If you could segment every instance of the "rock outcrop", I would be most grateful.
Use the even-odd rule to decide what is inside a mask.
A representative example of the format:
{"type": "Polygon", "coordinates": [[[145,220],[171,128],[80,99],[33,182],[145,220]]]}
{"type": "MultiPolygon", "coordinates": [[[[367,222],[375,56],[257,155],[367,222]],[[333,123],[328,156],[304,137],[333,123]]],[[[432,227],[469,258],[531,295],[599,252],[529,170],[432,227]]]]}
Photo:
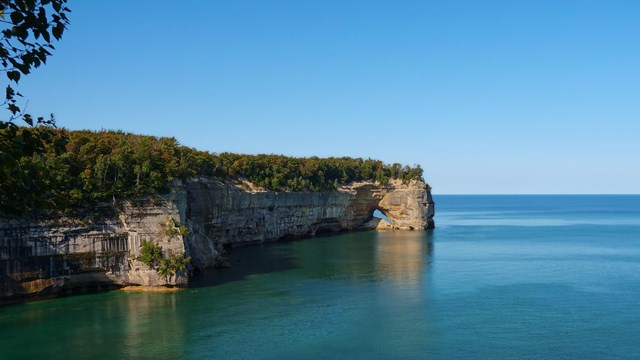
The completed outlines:
{"type": "Polygon", "coordinates": [[[154,269],[137,260],[142,242],[154,242],[162,248],[164,255],[183,254],[192,258],[192,269],[215,266],[219,260],[219,248],[223,247],[314,236],[325,233],[373,229],[419,230],[433,228],[434,204],[427,184],[416,180],[405,183],[395,180],[385,185],[367,182],[344,185],[335,191],[315,192],[279,192],[261,191],[243,182],[204,178],[199,178],[176,184],[170,194],[103,205],[78,218],[14,220],[0,219],[0,299],[52,295],[92,288],[104,288],[131,285],[156,286],[188,286],[187,271],[181,271],[169,276],[162,276],[154,269]],[[392,224],[385,226],[372,213],[378,209],[389,218],[392,224]]]}
{"type": "Polygon", "coordinates": [[[179,272],[169,278],[160,276],[157,271],[137,260],[141,244],[145,241],[152,241],[160,245],[165,253],[185,253],[184,238],[178,231],[167,231],[176,226],[174,219],[184,218],[185,194],[178,189],[163,199],[128,201],[115,206],[104,204],[83,218],[68,218],[34,220],[0,220],[0,299],[17,297],[54,295],[98,288],[118,287],[132,284],[148,286],[160,286],[165,285],[186,286],[188,280],[186,272],[179,272]]]}
{"type": "Polygon", "coordinates": [[[420,181],[412,181],[405,185],[397,179],[384,186],[369,182],[342,185],[337,191],[315,192],[284,192],[248,191],[242,186],[235,183],[213,179],[193,179],[186,184],[188,198],[187,223],[193,234],[187,243],[195,266],[204,267],[213,265],[216,258],[216,246],[233,246],[292,238],[309,237],[323,233],[375,229],[381,220],[373,217],[373,212],[378,209],[392,221],[388,229],[417,230],[433,228],[434,204],[427,184],[420,181]]]}

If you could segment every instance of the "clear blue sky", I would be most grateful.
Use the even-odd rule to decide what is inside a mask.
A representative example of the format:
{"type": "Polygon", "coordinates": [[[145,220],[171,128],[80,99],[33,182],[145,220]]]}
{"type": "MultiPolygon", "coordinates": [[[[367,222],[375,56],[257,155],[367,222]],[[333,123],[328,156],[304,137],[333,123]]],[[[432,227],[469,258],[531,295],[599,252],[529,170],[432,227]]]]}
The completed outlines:
{"type": "Polygon", "coordinates": [[[59,126],[75,129],[120,129],[131,132],[176,137],[182,144],[215,152],[276,153],[298,156],[349,156],[378,158],[388,162],[422,165],[435,193],[640,193],[640,1],[516,1],[378,1],[372,0],[350,1],[242,1],[91,1],[71,1],[71,25],[47,65],[25,78],[19,89],[30,99],[29,112],[37,114],[55,113],[59,126]]]}

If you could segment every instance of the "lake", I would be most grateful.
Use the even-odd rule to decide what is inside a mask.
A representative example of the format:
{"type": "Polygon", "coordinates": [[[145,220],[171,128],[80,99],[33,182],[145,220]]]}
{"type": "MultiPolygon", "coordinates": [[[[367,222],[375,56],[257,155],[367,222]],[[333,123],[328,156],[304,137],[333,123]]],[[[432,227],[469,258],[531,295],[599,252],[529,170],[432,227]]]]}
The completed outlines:
{"type": "Polygon", "coordinates": [[[116,291],[32,302],[0,308],[0,354],[2,359],[317,359],[587,359],[640,358],[640,196],[436,196],[436,230],[421,232],[363,232],[232,249],[229,254],[232,268],[207,272],[193,282],[192,288],[176,293],[128,293],[116,291]]]}

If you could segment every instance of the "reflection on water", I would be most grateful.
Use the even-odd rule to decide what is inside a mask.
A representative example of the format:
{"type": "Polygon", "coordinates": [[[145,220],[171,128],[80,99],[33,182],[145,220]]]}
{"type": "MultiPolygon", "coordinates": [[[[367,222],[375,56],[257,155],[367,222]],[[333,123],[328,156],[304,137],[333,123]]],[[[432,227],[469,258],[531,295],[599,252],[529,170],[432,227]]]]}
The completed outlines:
{"type": "Polygon", "coordinates": [[[185,331],[182,316],[176,307],[177,299],[177,294],[158,294],[140,293],[125,297],[126,301],[123,310],[115,309],[115,311],[126,314],[126,319],[123,323],[124,346],[122,347],[123,353],[123,358],[135,359],[146,358],[162,358],[173,355],[174,356],[184,353],[184,343],[185,331]]]}
{"type": "Polygon", "coordinates": [[[232,249],[229,255],[232,265],[229,269],[214,269],[205,271],[204,275],[191,282],[194,288],[213,286],[249,279],[254,276],[291,272],[314,278],[323,278],[356,282],[365,281],[384,281],[389,280],[399,283],[414,283],[419,282],[427,266],[433,250],[432,231],[385,231],[376,232],[351,233],[334,236],[322,237],[287,243],[277,243],[232,249]]]}
{"type": "Polygon", "coordinates": [[[107,293],[75,296],[24,304],[1,309],[0,316],[0,346],[2,359],[80,359],[103,358],[123,359],[176,358],[185,351],[185,322],[184,309],[180,309],[177,303],[177,294],[124,293],[117,291],[107,293]]]}
{"type": "Polygon", "coordinates": [[[417,284],[421,281],[422,276],[427,269],[429,259],[433,250],[433,245],[427,237],[431,232],[386,231],[378,234],[375,244],[375,251],[376,273],[379,278],[390,279],[395,283],[404,285],[417,284]]]}
{"type": "Polygon", "coordinates": [[[322,237],[287,243],[278,243],[232,249],[229,255],[232,264],[231,268],[206,270],[203,275],[192,282],[194,288],[206,287],[247,280],[253,277],[277,273],[299,274],[311,278],[320,278],[353,282],[390,281],[399,284],[418,284],[428,269],[433,250],[432,231],[386,231],[380,232],[350,233],[336,236],[322,237]]]}

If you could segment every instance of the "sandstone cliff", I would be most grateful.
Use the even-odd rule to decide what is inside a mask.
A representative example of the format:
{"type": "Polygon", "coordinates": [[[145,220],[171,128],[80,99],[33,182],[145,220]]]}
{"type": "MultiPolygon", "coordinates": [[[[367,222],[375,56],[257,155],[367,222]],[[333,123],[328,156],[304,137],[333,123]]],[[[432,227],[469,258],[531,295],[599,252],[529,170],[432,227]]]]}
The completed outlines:
{"type": "Polygon", "coordinates": [[[133,284],[149,286],[170,285],[187,285],[186,273],[178,273],[170,278],[159,277],[157,271],[136,260],[141,244],[145,241],[153,241],[159,244],[165,253],[184,253],[184,239],[180,234],[167,236],[167,226],[176,226],[172,220],[184,217],[184,194],[178,189],[164,199],[128,201],[116,206],[105,205],[93,210],[85,218],[69,218],[22,221],[16,220],[0,220],[0,299],[35,295],[46,296],[86,289],[115,287],[133,284]]]}
{"type": "Polygon", "coordinates": [[[373,229],[423,230],[433,227],[434,206],[428,186],[422,181],[412,181],[406,184],[396,180],[384,185],[367,182],[343,185],[337,191],[315,192],[271,192],[257,190],[245,183],[214,179],[199,178],[176,184],[170,194],[149,199],[138,199],[103,205],[80,218],[14,220],[0,219],[0,299],[71,292],[78,289],[132,285],[157,286],[187,286],[188,275],[183,271],[167,277],[160,276],[156,270],[136,260],[141,244],[145,241],[159,244],[165,255],[182,253],[192,257],[192,269],[216,265],[221,247],[314,236],[321,233],[373,229]],[[384,226],[372,214],[377,208],[391,220],[391,225],[384,226]],[[180,225],[188,230],[183,234],[175,230],[180,225]]]}

